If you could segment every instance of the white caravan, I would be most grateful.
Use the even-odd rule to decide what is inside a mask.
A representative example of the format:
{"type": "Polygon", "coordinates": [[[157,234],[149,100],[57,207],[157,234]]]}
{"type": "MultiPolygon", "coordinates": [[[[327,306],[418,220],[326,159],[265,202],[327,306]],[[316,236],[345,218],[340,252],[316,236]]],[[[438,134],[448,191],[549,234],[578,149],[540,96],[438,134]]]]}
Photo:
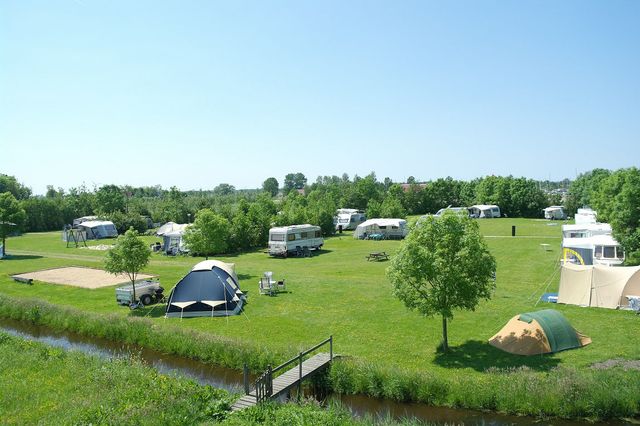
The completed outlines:
{"type": "Polygon", "coordinates": [[[597,223],[597,212],[589,208],[579,208],[575,216],[575,224],[592,224],[597,223]]]}
{"type": "Polygon", "coordinates": [[[470,216],[476,218],[498,218],[501,216],[500,209],[497,205],[474,205],[469,208],[470,216]]]}
{"type": "Polygon", "coordinates": [[[546,219],[551,220],[562,220],[566,219],[566,214],[565,214],[563,206],[551,206],[544,209],[543,208],[545,220],[546,219]]]}
{"type": "Polygon", "coordinates": [[[269,230],[269,254],[272,256],[282,256],[286,257],[290,254],[295,254],[300,255],[304,252],[320,249],[323,245],[323,241],[321,228],[318,226],[307,224],[301,225],[294,225],[282,227],[274,227],[269,230]]]}
{"type": "Polygon", "coordinates": [[[586,238],[598,235],[612,235],[612,230],[611,225],[606,223],[592,223],[590,224],[570,224],[562,225],[562,232],[563,238],[586,238]]]}
{"type": "Polygon", "coordinates": [[[338,209],[335,216],[334,221],[336,230],[342,229],[343,230],[355,230],[357,226],[366,220],[366,216],[363,211],[355,209],[338,209]]]}
{"type": "Polygon", "coordinates": [[[610,235],[595,235],[595,236],[580,238],[564,238],[562,242],[563,254],[562,263],[572,263],[584,265],[597,265],[612,266],[621,265],[624,261],[625,257],[624,250],[614,238],[610,235]]]}

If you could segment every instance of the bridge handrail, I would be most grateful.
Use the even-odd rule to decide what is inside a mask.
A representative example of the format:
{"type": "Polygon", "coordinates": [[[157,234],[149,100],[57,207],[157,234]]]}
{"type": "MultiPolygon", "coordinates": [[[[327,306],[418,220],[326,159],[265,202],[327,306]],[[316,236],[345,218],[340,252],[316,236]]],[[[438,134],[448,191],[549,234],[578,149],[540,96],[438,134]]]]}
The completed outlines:
{"type": "Polygon", "coordinates": [[[272,370],[272,374],[274,374],[278,371],[291,364],[295,362],[300,362],[301,358],[314,351],[326,344],[329,343],[330,347],[330,359],[334,358],[333,357],[333,350],[332,334],[331,336],[313,347],[303,352],[301,352],[296,356],[287,361],[273,369],[272,370]]]}

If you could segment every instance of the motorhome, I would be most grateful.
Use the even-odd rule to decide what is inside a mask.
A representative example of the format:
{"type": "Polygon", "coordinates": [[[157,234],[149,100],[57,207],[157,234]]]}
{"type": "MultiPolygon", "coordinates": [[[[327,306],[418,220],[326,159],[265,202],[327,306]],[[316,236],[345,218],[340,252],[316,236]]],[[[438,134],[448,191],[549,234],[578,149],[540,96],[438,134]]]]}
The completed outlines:
{"type": "Polygon", "coordinates": [[[496,205],[474,205],[469,208],[470,216],[476,218],[499,218],[501,215],[500,208],[496,205]]]}
{"type": "Polygon", "coordinates": [[[334,218],[335,228],[337,230],[355,230],[357,226],[366,220],[366,216],[363,211],[355,209],[338,209],[334,218]]]}
{"type": "Polygon", "coordinates": [[[579,208],[575,216],[575,224],[592,224],[597,223],[597,212],[589,208],[579,208]]]}
{"type": "Polygon", "coordinates": [[[562,225],[562,234],[563,238],[586,238],[598,235],[612,235],[612,230],[611,225],[606,223],[592,223],[590,224],[568,224],[562,225]]]}
{"type": "Polygon", "coordinates": [[[564,211],[564,207],[562,206],[551,206],[544,209],[543,210],[545,219],[552,220],[562,220],[566,219],[566,215],[564,211]]]}
{"type": "Polygon", "coordinates": [[[324,244],[321,228],[318,226],[307,224],[301,225],[294,225],[282,227],[274,227],[269,230],[269,254],[272,256],[278,256],[299,255],[304,252],[309,252],[309,250],[319,250],[324,244]]]}
{"type": "Polygon", "coordinates": [[[595,236],[579,238],[564,238],[562,242],[562,247],[563,251],[562,258],[562,263],[572,263],[584,265],[600,265],[613,266],[623,264],[625,257],[624,250],[614,238],[610,235],[595,235],[595,236]]]}

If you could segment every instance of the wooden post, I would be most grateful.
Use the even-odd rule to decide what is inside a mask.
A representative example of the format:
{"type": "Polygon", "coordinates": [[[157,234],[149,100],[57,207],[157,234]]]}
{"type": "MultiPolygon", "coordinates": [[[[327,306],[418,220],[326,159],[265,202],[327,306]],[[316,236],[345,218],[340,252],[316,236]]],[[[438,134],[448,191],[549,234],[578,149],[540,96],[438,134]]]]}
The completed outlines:
{"type": "Polygon", "coordinates": [[[299,372],[298,391],[298,400],[300,400],[302,396],[302,352],[300,352],[299,355],[299,372]]]}
{"type": "Polygon", "coordinates": [[[246,363],[244,363],[243,370],[243,379],[244,385],[245,395],[249,395],[250,391],[249,386],[249,376],[248,367],[246,363]]]}
{"type": "Polygon", "coordinates": [[[332,336],[331,334],[329,339],[330,347],[330,361],[332,361],[333,357],[333,343],[332,336]]]}

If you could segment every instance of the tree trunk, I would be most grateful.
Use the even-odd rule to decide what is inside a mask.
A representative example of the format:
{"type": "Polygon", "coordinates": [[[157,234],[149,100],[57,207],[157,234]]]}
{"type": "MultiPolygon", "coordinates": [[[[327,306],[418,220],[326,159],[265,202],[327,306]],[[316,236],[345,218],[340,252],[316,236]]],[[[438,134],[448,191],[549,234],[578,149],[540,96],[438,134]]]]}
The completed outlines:
{"type": "Polygon", "coordinates": [[[447,328],[447,320],[445,316],[443,314],[442,319],[442,327],[443,335],[442,348],[443,352],[447,353],[449,349],[448,345],[447,328]]]}
{"type": "Polygon", "coordinates": [[[132,285],[133,293],[132,300],[131,304],[133,305],[136,304],[136,293],[135,284],[135,280],[132,280],[132,285]]]}
{"type": "Polygon", "coordinates": [[[0,254],[0,258],[2,258],[4,257],[6,252],[5,249],[5,244],[6,238],[3,234],[2,241],[2,252],[0,254]]]}

